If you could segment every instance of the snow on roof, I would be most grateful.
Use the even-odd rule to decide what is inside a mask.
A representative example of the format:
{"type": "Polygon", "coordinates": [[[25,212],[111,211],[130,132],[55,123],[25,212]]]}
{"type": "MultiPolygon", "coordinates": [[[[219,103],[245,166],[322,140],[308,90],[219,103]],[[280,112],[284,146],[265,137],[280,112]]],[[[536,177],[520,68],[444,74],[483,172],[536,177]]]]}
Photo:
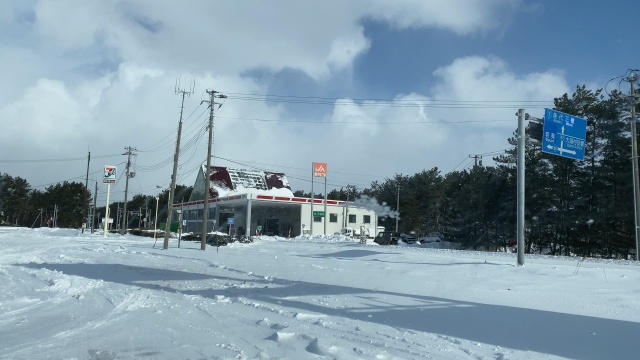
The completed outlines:
{"type": "MultiPolygon", "coordinates": [[[[237,169],[232,169],[223,167],[211,166],[210,185],[213,198],[223,197],[240,194],[255,194],[294,197],[292,192],[285,174],[257,170],[237,169]]],[[[203,172],[206,171],[206,165],[203,165],[203,172]]]]}

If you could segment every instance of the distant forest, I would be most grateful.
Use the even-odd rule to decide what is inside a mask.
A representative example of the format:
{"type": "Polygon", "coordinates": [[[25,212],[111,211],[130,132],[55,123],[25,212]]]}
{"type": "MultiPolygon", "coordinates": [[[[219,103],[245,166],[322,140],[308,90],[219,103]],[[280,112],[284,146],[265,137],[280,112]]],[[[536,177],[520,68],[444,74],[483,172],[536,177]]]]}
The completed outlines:
{"type": "MultiPolygon", "coordinates": [[[[555,110],[587,119],[586,158],[581,162],[541,152],[539,146],[526,143],[525,251],[529,253],[629,259],[635,258],[634,201],[631,155],[630,109],[632,105],[628,97],[617,91],[605,95],[601,90],[593,91],[579,85],[573,94],[553,99],[555,110]]],[[[458,242],[466,249],[507,250],[516,238],[516,137],[515,132],[508,140],[510,147],[505,153],[494,158],[495,166],[476,165],[471,168],[442,175],[436,167],[410,176],[398,174],[381,182],[374,181],[368,188],[361,190],[351,186],[327,193],[329,199],[350,201],[362,195],[370,196],[394,210],[400,190],[399,230],[403,232],[415,231],[418,235],[439,232],[449,241],[458,242]]],[[[54,206],[58,208],[57,226],[80,228],[92,197],[83,184],[66,182],[51,186],[42,191],[31,189],[26,180],[0,173],[0,223],[4,225],[31,226],[46,226],[46,220],[53,216],[54,206]]],[[[128,203],[128,210],[138,211],[140,216],[129,216],[129,227],[142,224],[142,218],[155,213],[156,201],[154,196],[135,195],[128,203]]],[[[166,217],[167,190],[160,195],[160,218],[166,217]]],[[[188,198],[192,188],[178,185],[175,198],[188,198]]],[[[381,217],[379,223],[389,229],[395,228],[395,219],[381,217]]],[[[109,208],[114,217],[122,203],[112,203],[109,208]]],[[[310,193],[295,190],[294,195],[311,197],[310,193]]],[[[104,214],[104,206],[96,211],[104,214]]]]}

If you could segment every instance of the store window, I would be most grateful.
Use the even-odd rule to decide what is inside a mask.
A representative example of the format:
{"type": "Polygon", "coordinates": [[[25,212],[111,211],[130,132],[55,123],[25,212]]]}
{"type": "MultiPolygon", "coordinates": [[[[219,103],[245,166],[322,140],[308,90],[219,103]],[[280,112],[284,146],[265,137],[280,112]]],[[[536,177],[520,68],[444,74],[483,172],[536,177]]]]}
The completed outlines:
{"type": "Polygon", "coordinates": [[[337,223],[338,221],[338,214],[334,213],[330,213],[330,222],[333,223],[337,223]]]}

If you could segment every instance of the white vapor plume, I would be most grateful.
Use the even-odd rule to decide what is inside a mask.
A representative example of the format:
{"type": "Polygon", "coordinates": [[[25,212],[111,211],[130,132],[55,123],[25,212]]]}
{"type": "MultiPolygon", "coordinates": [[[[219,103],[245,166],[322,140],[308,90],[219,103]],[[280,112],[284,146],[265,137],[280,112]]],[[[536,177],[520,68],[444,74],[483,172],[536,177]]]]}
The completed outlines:
{"type": "Polygon", "coordinates": [[[378,204],[376,197],[370,197],[366,195],[361,195],[359,198],[355,199],[354,204],[359,207],[362,207],[375,212],[377,216],[385,216],[393,218],[399,218],[399,212],[391,209],[384,202],[382,205],[378,204]]]}

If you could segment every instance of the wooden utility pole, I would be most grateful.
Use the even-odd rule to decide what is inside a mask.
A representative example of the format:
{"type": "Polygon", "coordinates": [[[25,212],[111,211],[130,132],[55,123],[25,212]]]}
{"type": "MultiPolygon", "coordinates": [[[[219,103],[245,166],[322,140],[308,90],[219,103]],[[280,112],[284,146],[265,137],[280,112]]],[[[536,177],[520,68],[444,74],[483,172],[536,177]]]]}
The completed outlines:
{"type": "Polygon", "coordinates": [[[209,125],[208,152],[206,163],[205,175],[204,194],[203,217],[203,229],[201,239],[201,250],[206,250],[206,241],[208,230],[208,222],[210,187],[210,172],[212,152],[213,129],[214,121],[214,106],[217,104],[219,109],[223,104],[214,102],[216,98],[223,99],[227,97],[227,96],[213,90],[207,90],[207,93],[211,96],[209,101],[204,100],[203,102],[208,102],[210,111],[209,125]]]}
{"type": "Polygon", "coordinates": [[[175,91],[176,95],[181,94],[182,98],[176,145],[176,148],[174,156],[174,163],[167,207],[167,219],[165,227],[163,250],[168,250],[168,242],[170,234],[171,223],[173,212],[173,202],[176,184],[176,180],[180,147],[181,133],[183,116],[184,102],[186,96],[190,96],[193,93],[195,86],[194,82],[190,90],[184,90],[179,88],[179,85],[176,81],[175,91]]]}
{"type": "Polygon", "coordinates": [[[131,156],[133,152],[138,150],[129,146],[130,147],[125,147],[126,153],[122,154],[128,156],[125,177],[126,177],[125,184],[124,206],[123,210],[121,227],[120,230],[120,234],[125,234],[128,223],[127,212],[127,206],[128,186],[129,178],[135,177],[135,172],[130,172],[131,160],[131,156]]]}

